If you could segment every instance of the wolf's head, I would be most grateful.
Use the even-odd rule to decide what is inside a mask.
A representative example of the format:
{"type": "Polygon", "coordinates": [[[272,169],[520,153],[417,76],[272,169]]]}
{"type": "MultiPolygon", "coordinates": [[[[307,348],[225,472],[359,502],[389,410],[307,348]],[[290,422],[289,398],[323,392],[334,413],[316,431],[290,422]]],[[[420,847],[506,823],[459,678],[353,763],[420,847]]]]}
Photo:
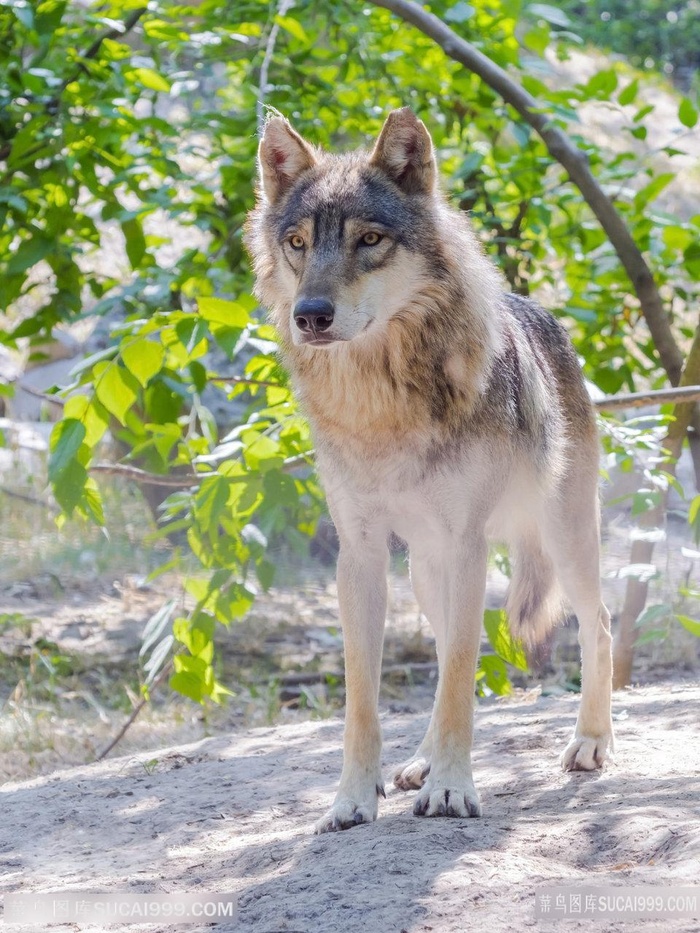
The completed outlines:
{"type": "Polygon", "coordinates": [[[428,281],[433,283],[445,272],[443,250],[445,231],[440,231],[439,214],[444,202],[437,192],[437,170],[431,138],[423,123],[407,108],[391,112],[371,153],[330,155],[313,148],[280,116],[267,120],[259,149],[260,196],[248,229],[247,243],[256,265],[259,296],[270,309],[287,344],[322,348],[365,339],[382,332],[392,317],[408,307],[428,281]]]}

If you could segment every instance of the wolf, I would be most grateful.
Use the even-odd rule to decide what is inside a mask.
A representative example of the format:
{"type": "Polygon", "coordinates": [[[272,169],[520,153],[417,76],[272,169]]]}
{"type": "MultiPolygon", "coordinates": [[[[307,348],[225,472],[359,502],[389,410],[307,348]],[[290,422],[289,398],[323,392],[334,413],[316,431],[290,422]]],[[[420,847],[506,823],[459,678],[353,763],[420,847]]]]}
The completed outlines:
{"type": "Polygon", "coordinates": [[[253,262],[258,299],[269,309],[297,395],[313,430],[318,468],[339,538],[337,588],[344,643],[346,702],[343,766],[335,802],[316,824],[318,834],[375,821],[383,786],[378,698],[387,595],[388,539],[393,532],[408,544],[411,582],[419,605],[435,633],[439,672],[434,707],[426,735],[413,756],[397,768],[392,780],[398,789],[418,789],[413,811],[418,816],[478,817],[482,811],[471,768],[475,676],[483,615],[489,539],[508,542],[514,568],[506,607],[513,635],[534,646],[558,620],[563,595],[578,616],[583,688],[574,734],[561,759],[565,770],[599,769],[612,747],[610,614],[601,600],[599,568],[598,440],[594,413],[569,336],[554,317],[531,301],[508,292],[499,272],[482,250],[465,215],[450,207],[439,189],[436,156],[428,130],[409,108],[390,113],[372,150],[330,155],[306,142],[280,114],[267,119],[259,147],[259,192],[247,222],[246,243],[253,262]]]}

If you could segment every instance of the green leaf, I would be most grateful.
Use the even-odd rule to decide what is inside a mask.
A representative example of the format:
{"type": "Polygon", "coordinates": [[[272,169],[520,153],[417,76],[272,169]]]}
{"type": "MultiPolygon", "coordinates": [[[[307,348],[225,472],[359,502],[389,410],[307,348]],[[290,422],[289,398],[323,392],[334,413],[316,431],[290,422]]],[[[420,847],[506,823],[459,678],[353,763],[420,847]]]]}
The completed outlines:
{"type": "Polygon", "coordinates": [[[700,543],[700,495],[694,497],[689,507],[688,522],[693,532],[693,536],[696,544],[700,543]]]}
{"type": "Polygon", "coordinates": [[[670,249],[683,250],[694,240],[694,236],[692,232],[683,226],[674,225],[663,227],[662,234],[662,238],[664,242],[670,249]]]}
{"type": "Polygon", "coordinates": [[[116,363],[100,363],[95,369],[101,371],[96,375],[95,390],[97,397],[107,411],[111,413],[121,424],[125,425],[126,415],[138,397],[128,373],[116,363]]]}
{"type": "Polygon", "coordinates": [[[72,515],[73,511],[83,500],[88,477],[85,467],[75,460],[71,460],[63,469],[53,485],[54,497],[61,508],[68,516],[72,515]]]}
{"type": "Polygon", "coordinates": [[[34,13],[31,7],[23,0],[17,0],[17,2],[11,3],[12,12],[19,22],[28,29],[32,29],[34,26],[34,13]]]}
{"type": "Polygon", "coordinates": [[[75,460],[77,454],[85,439],[86,430],[83,424],[76,419],[68,418],[57,423],[52,431],[50,439],[50,453],[48,475],[51,482],[56,483],[75,460]]]}
{"type": "Polygon", "coordinates": [[[679,105],[678,116],[681,123],[688,128],[693,128],[696,124],[698,120],[698,111],[687,97],[684,97],[679,105]]]}
{"type": "Polygon", "coordinates": [[[305,43],[309,43],[310,41],[304,29],[301,24],[293,18],[288,16],[276,15],[274,18],[275,23],[299,40],[305,43]]]}
{"type": "Polygon", "coordinates": [[[698,517],[700,510],[700,495],[696,495],[693,499],[689,507],[688,520],[691,525],[694,524],[698,517]]]}
{"type": "Polygon", "coordinates": [[[121,350],[121,357],[126,367],[144,388],[153,376],[160,371],[164,363],[165,353],[163,346],[144,337],[123,346],[121,350]]]}
{"type": "Polygon", "coordinates": [[[105,522],[103,504],[97,485],[93,477],[88,476],[85,482],[82,505],[83,510],[99,525],[104,526],[105,522]]]}
{"type": "Polygon", "coordinates": [[[216,602],[216,616],[223,624],[228,625],[233,619],[240,618],[246,614],[254,602],[254,594],[243,585],[234,583],[221,592],[216,602]]]}
{"type": "Polygon", "coordinates": [[[484,626],[491,645],[500,657],[505,661],[519,669],[524,671],[528,670],[527,659],[521,644],[513,639],[510,632],[507,615],[504,610],[487,609],[484,613],[484,626]]]}
{"type": "Polygon", "coordinates": [[[676,617],[683,627],[692,634],[697,637],[700,637],[700,621],[691,618],[685,615],[676,614],[676,617]]]}
{"type": "Polygon", "coordinates": [[[668,604],[664,603],[649,605],[641,612],[635,621],[635,627],[641,627],[652,622],[656,623],[669,617],[672,611],[672,607],[668,604]]]}
{"type": "Polygon", "coordinates": [[[108,427],[109,417],[103,406],[95,399],[91,400],[87,396],[75,395],[67,399],[64,409],[64,418],[75,418],[83,424],[86,432],[84,442],[88,448],[92,449],[100,441],[108,427]]]}
{"type": "Polygon", "coordinates": [[[123,222],[121,226],[125,239],[125,245],[128,258],[131,266],[133,270],[137,270],[141,264],[146,251],[146,242],[141,224],[137,218],[132,218],[123,222]]]}
{"type": "Polygon", "coordinates": [[[648,203],[656,199],[661,192],[677,177],[675,172],[668,173],[662,173],[653,178],[651,182],[639,191],[637,193],[634,198],[634,205],[638,211],[648,203]]]}
{"type": "Polygon", "coordinates": [[[639,89],[639,83],[638,79],[635,79],[626,86],[618,95],[618,102],[624,106],[632,103],[636,99],[639,89]]]}
{"type": "Polygon", "coordinates": [[[207,385],[207,371],[205,366],[201,363],[197,361],[189,362],[188,369],[193,383],[196,390],[199,394],[203,393],[207,385]]]}
{"type": "Polygon", "coordinates": [[[611,68],[599,71],[592,76],[583,89],[587,97],[608,98],[617,89],[618,79],[615,69],[611,68]]]}
{"type": "Polygon", "coordinates": [[[264,477],[264,488],[266,501],[272,504],[282,507],[295,508],[299,502],[299,494],[294,479],[290,476],[275,469],[266,473],[264,477]]]}
{"type": "Polygon", "coordinates": [[[506,665],[503,659],[496,655],[483,655],[480,660],[479,668],[484,674],[483,680],[487,687],[494,693],[498,695],[506,695],[512,692],[512,686],[509,680],[506,665]]]}
{"type": "Polygon", "coordinates": [[[689,245],[684,251],[684,259],[683,264],[687,272],[696,280],[700,280],[700,243],[694,242],[689,245]]]}
{"type": "Polygon", "coordinates": [[[142,633],[142,645],[138,655],[141,657],[161,638],[169,624],[176,606],[176,600],[172,599],[167,602],[156,611],[150,618],[146,624],[142,633]]]}
{"type": "Polygon", "coordinates": [[[571,21],[565,12],[558,8],[548,4],[538,3],[532,3],[527,8],[527,12],[531,15],[540,18],[553,25],[565,28],[571,26],[571,21]]]}
{"type": "Polygon", "coordinates": [[[182,695],[187,697],[198,703],[202,703],[206,694],[202,679],[190,672],[182,671],[172,675],[169,681],[171,689],[182,695]]]}
{"type": "Polygon", "coordinates": [[[203,480],[197,493],[195,499],[194,511],[197,521],[205,532],[211,532],[216,533],[218,529],[219,518],[227,508],[228,504],[230,485],[229,481],[223,477],[217,476],[203,480]]]}
{"type": "Polygon", "coordinates": [[[249,312],[242,303],[213,297],[200,297],[197,302],[199,313],[207,322],[223,324],[229,327],[244,328],[250,324],[251,320],[249,312]]]}
{"type": "Polygon", "coordinates": [[[447,23],[464,23],[473,17],[475,13],[475,8],[462,0],[461,0],[445,11],[443,18],[447,23]]]}
{"type": "Polygon", "coordinates": [[[268,436],[260,435],[244,449],[244,456],[246,464],[251,470],[259,470],[263,472],[281,466],[284,462],[284,456],[281,455],[279,442],[268,436]]]}
{"type": "Polygon", "coordinates": [[[145,682],[146,687],[151,685],[157,676],[171,652],[175,640],[172,634],[167,634],[155,646],[144,666],[144,670],[147,675],[145,682]]]}
{"type": "Polygon", "coordinates": [[[127,76],[144,87],[159,92],[170,92],[170,84],[163,75],[150,68],[145,67],[141,67],[127,71],[127,76]]]}
{"type": "Polygon", "coordinates": [[[197,611],[191,619],[183,618],[177,619],[173,625],[173,632],[176,639],[187,647],[193,657],[197,657],[204,661],[207,665],[211,663],[213,656],[213,638],[216,626],[216,621],[214,617],[205,612],[197,611]]]}
{"type": "Polygon", "coordinates": [[[175,673],[169,681],[172,688],[198,702],[202,702],[205,696],[210,696],[214,685],[213,668],[203,658],[184,655],[175,655],[173,661],[175,673]]]}
{"type": "Polygon", "coordinates": [[[523,42],[524,46],[542,57],[549,46],[551,33],[548,26],[543,25],[529,30],[523,36],[523,42]]]}
{"type": "Polygon", "coordinates": [[[668,629],[650,629],[640,634],[635,641],[635,646],[640,646],[652,642],[660,642],[668,637],[668,629]]]}
{"type": "Polygon", "coordinates": [[[273,583],[276,570],[276,566],[263,558],[256,563],[255,568],[257,577],[264,591],[267,592],[273,583]]]}
{"type": "Polygon", "coordinates": [[[41,236],[35,236],[30,239],[23,241],[8,263],[7,268],[7,274],[11,276],[22,273],[46,257],[55,247],[55,242],[41,236]]]}
{"type": "Polygon", "coordinates": [[[649,104],[642,107],[634,114],[633,118],[634,122],[638,122],[655,110],[654,105],[649,104]]]}

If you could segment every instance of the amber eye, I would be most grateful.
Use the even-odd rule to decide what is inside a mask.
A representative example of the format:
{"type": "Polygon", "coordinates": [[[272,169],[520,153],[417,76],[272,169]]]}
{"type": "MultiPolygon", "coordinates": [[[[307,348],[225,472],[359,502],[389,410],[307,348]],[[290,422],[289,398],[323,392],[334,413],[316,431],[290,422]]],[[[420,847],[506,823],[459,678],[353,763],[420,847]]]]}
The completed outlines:
{"type": "Polygon", "coordinates": [[[361,241],[362,245],[371,246],[377,245],[381,241],[382,237],[381,235],[375,232],[368,232],[362,237],[361,241]]]}
{"type": "Polygon", "coordinates": [[[296,250],[300,250],[304,248],[305,243],[303,237],[299,235],[294,235],[290,237],[289,242],[292,248],[296,250]]]}

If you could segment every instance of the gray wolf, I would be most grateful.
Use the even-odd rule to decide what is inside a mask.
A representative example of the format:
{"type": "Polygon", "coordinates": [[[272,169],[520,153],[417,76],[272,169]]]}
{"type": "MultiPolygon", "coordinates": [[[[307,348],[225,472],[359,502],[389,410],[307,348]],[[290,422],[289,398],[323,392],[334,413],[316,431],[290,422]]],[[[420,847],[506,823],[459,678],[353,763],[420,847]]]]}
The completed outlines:
{"type": "Polygon", "coordinates": [[[384,788],[380,766],[381,735],[377,709],[387,592],[388,536],[393,532],[409,544],[411,586],[435,634],[440,675],[428,731],[413,757],[395,771],[393,782],[400,789],[418,788],[413,812],[420,816],[480,816],[481,806],[471,770],[474,682],[483,613],[489,538],[509,543],[514,569],[507,607],[513,635],[536,644],[556,622],[563,593],[578,616],[582,654],[582,694],[574,735],[561,760],[568,771],[600,768],[612,745],[610,616],[601,599],[599,573],[598,444],[593,411],[569,337],[553,316],[529,301],[507,292],[499,273],[481,250],[465,216],[450,208],[439,192],[435,154],[427,128],[408,108],[391,112],[372,151],[332,156],[308,144],[280,115],[268,119],[259,148],[259,197],[247,223],[246,242],[255,267],[257,296],[270,311],[296,391],[314,432],[318,466],[340,542],[337,581],[346,666],[346,713],[343,768],[335,802],[315,827],[321,833],[375,820],[384,788]]]}

